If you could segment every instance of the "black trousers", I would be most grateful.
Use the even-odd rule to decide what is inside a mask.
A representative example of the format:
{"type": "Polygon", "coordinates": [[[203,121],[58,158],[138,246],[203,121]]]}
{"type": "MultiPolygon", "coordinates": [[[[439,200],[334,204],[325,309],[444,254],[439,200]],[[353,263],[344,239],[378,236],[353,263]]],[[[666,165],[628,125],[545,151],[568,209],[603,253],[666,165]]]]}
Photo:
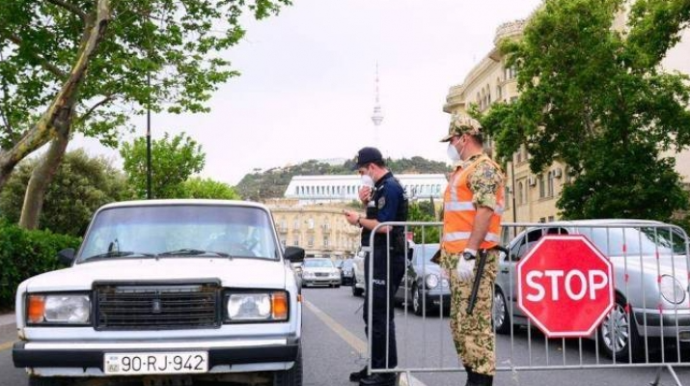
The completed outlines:
{"type": "Polygon", "coordinates": [[[369,262],[369,253],[365,258],[366,293],[363,316],[365,325],[365,332],[368,336],[370,330],[372,334],[372,369],[394,368],[397,366],[397,351],[394,316],[394,296],[400,285],[405,271],[404,254],[390,255],[390,280],[388,280],[388,271],[386,261],[388,257],[386,248],[377,248],[374,255],[376,260],[374,264],[374,278],[370,281],[369,262]],[[372,327],[368,326],[369,297],[370,289],[373,298],[372,321],[372,327]],[[386,363],[386,352],[388,352],[388,363],[386,363]]]}

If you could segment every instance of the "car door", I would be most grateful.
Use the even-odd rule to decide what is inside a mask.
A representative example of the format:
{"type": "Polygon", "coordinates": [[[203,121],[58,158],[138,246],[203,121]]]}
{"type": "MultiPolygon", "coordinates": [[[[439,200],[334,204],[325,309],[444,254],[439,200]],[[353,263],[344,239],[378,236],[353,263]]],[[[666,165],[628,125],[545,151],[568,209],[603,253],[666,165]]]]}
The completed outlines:
{"type": "Polygon", "coordinates": [[[415,279],[415,270],[418,252],[418,247],[413,247],[408,249],[407,257],[405,261],[406,266],[405,269],[405,274],[401,283],[397,291],[395,296],[397,301],[404,302],[406,299],[405,297],[407,293],[407,301],[410,299],[410,289],[415,279]]]}

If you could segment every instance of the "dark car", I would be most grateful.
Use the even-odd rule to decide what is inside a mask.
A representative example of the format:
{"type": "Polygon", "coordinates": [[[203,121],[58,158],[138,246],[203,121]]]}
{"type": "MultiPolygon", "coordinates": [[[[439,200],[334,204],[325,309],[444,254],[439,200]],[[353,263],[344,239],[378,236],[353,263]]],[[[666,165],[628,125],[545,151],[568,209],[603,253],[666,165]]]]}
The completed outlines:
{"type": "Polygon", "coordinates": [[[439,250],[439,244],[419,244],[411,246],[408,256],[408,262],[405,276],[395,296],[395,301],[410,304],[413,312],[418,315],[434,310],[438,310],[443,305],[443,312],[447,315],[450,308],[450,288],[449,279],[443,269],[438,265],[432,262],[431,259],[439,250]]]}
{"type": "Polygon", "coordinates": [[[352,285],[354,278],[354,259],[344,259],[339,266],[341,273],[341,281],[342,285],[352,285]]]}

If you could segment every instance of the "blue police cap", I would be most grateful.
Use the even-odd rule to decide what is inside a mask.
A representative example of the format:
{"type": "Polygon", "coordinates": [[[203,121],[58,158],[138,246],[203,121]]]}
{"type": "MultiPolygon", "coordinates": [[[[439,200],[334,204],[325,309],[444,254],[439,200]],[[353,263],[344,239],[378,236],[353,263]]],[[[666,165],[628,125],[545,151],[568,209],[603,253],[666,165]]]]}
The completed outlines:
{"type": "Polygon", "coordinates": [[[353,170],[357,170],[357,169],[366,165],[367,164],[378,161],[383,161],[383,157],[381,152],[377,148],[371,147],[365,147],[360,149],[354,159],[355,166],[354,166],[353,170]]]}

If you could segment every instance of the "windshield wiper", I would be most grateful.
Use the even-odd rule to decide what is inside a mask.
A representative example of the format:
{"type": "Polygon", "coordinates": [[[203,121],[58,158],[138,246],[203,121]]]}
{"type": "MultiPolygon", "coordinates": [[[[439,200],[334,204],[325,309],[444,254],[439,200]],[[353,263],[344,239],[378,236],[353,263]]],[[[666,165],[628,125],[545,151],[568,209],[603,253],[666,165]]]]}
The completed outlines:
{"type": "Polygon", "coordinates": [[[110,251],[105,253],[94,255],[84,259],[84,261],[95,259],[109,258],[116,257],[135,257],[139,256],[148,257],[155,257],[156,254],[131,251],[110,251]]]}
{"type": "Polygon", "coordinates": [[[168,251],[160,253],[156,257],[173,256],[192,256],[213,255],[223,257],[232,257],[227,253],[215,251],[208,251],[196,249],[180,249],[178,250],[168,251]]]}

